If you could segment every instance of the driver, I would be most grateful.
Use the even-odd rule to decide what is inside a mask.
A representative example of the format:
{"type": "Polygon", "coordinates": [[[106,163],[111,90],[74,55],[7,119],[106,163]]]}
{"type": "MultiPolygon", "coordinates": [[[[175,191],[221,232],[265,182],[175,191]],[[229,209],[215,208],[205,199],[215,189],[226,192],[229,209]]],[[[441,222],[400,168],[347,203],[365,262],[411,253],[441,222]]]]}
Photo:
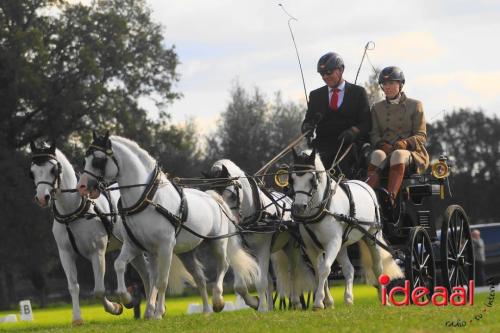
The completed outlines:
{"type": "MultiPolygon", "coordinates": [[[[343,75],[345,66],[342,58],[336,52],[329,52],[322,56],[317,63],[317,71],[326,85],[310,92],[308,107],[302,126],[302,134],[316,129],[316,137],[313,141],[313,145],[319,153],[326,170],[331,167],[335,156],[338,152],[338,158],[343,155],[349,145],[354,142],[360,147],[367,142],[371,124],[369,105],[367,94],[363,87],[345,81],[343,75]]],[[[353,146],[338,167],[349,179],[357,178],[357,166],[359,159],[357,152],[357,147],[353,146]]]]}
{"type": "Polygon", "coordinates": [[[378,81],[386,97],[385,99],[374,104],[371,113],[372,120],[371,143],[375,149],[370,156],[370,161],[367,172],[368,176],[367,182],[372,188],[379,187],[379,170],[389,161],[390,166],[387,190],[390,196],[390,200],[392,207],[399,191],[406,168],[412,165],[418,173],[423,173],[429,165],[429,156],[424,146],[426,142],[426,123],[422,103],[417,100],[408,98],[402,90],[405,83],[405,78],[401,69],[394,66],[383,68],[378,81]]]}

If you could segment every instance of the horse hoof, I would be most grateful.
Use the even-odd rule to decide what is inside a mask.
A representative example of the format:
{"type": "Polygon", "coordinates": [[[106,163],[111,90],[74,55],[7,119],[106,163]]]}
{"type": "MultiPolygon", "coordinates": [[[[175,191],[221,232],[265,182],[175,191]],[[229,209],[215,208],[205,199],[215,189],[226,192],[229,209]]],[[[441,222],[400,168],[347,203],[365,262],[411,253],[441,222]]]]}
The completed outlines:
{"type": "Polygon", "coordinates": [[[222,311],[225,305],[225,303],[224,302],[220,302],[222,303],[213,304],[213,311],[217,313],[222,311]]]}
{"type": "Polygon", "coordinates": [[[77,319],[72,321],[72,326],[80,326],[84,324],[84,323],[83,319],[77,319]]]}
{"type": "Polygon", "coordinates": [[[114,309],[114,313],[112,314],[117,315],[121,315],[123,312],[123,308],[122,304],[118,303],[114,303],[113,305],[114,309]]]}
{"type": "Polygon", "coordinates": [[[248,306],[255,310],[258,310],[259,305],[260,301],[258,296],[250,296],[248,300],[248,302],[245,302],[248,306]]]}
{"type": "Polygon", "coordinates": [[[320,311],[324,309],[324,306],[313,306],[312,309],[314,311],[320,311]]]}
{"type": "Polygon", "coordinates": [[[354,300],[346,300],[345,299],[344,304],[348,306],[352,306],[354,304],[353,301],[354,300]]]}
{"type": "Polygon", "coordinates": [[[131,302],[129,303],[123,304],[123,306],[127,309],[131,309],[133,308],[135,304],[134,303],[136,302],[131,302]]]}

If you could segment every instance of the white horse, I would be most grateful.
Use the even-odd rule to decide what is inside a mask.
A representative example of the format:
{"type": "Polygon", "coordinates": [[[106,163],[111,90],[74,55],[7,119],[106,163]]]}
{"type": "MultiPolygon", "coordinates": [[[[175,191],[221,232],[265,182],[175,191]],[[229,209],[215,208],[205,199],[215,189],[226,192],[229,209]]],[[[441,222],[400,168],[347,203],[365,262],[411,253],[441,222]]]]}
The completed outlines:
{"type": "MultiPolygon", "coordinates": [[[[259,311],[270,311],[273,307],[271,286],[268,279],[269,263],[271,258],[277,279],[277,292],[282,297],[289,297],[294,309],[301,308],[300,295],[314,289],[314,275],[303,260],[297,240],[287,231],[272,232],[273,224],[278,227],[280,220],[290,220],[291,199],[281,193],[273,191],[266,195],[253,179],[246,176],[245,172],[229,159],[223,159],[215,162],[207,176],[211,178],[236,178],[219,187],[219,191],[226,202],[232,210],[234,215],[238,217],[240,226],[249,230],[261,228],[265,219],[276,219],[271,222],[269,233],[249,233],[244,235],[245,242],[256,256],[261,272],[260,279],[256,284],[259,299],[258,306],[259,311]]],[[[235,290],[247,300],[248,298],[246,288],[235,288],[235,290]]],[[[247,304],[255,308],[256,300],[251,300],[247,304]]]]}
{"type": "Polygon", "coordinates": [[[385,244],[380,227],[379,208],[375,194],[371,187],[360,181],[347,181],[346,184],[352,195],[352,201],[355,206],[355,218],[362,222],[359,226],[375,238],[373,239],[356,228],[349,231],[348,225],[337,214],[350,216],[351,208],[348,196],[345,190],[326,174],[325,169],[319,157],[314,151],[303,152],[299,157],[294,150],[294,164],[290,174],[291,183],[294,193],[294,200],[292,208],[292,213],[295,219],[301,222],[300,231],[306,245],[306,251],[313,264],[317,277],[317,285],[313,309],[320,309],[324,308],[325,291],[332,264],[341,250],[347,246],[362,240],[367,246],[360,246],[362,261],[367,276],[373,276],[377,279],[371,282],[378,286],[378,277],[383,273],[388,275],[391,279],[403,277],[403,273],[390,254],[373,240],[385,244]]]}
{"type": "MultiPolygon", "coordinates": [[[[97,179],[107,181],[117,181],[121,189],[122,214],[127,215],[124,222],[128,235],[115,264],[118,282],[118,293],[122,299],[130,299],[124,283],[125,266],[128,262],[147,251],[154,280],[148,297],[145,318],[161,319],[165,312],[165,292],[171,267],[172,253],[178,253],[198,285],[204,301],[204,309],[208,306],[206,291],[194,255],[189,254],[204,240],[200,237],[222,236],[233,231],[230,211],[221,199],[217,200],[213,195],[192,189],[180,190],[158,169],[156,161],[133,141],[120,137],[107,134],[103,137],[94,136],[94,140],[87,153],[84,173],[77,186],[81,195],[99,196],[100,192],[96,187],[97,179]],[[137,187],[125,187],[131,185],[145,183],[149,185],[137,187]]],[[[231,265],[235,271],[236,278],[248,283],[259,275],[258,267],[252,257],[242,250],[238,237],[209,240],[217,265],[217,277],[213,289],[212,305],[214,311],[221,311],[224,305],[222,294],[223,278],[228,268],[227,255],[231,265]]]]}
{"type": "MultiPolygon", "coordinates": [[[[32,157],[31,174],[36,186],[36,202],[43,208],[48,207],[51,202],[55,217],[52,230],[56,241],[61,262],[66,275],[73,306],[73,325],[79,325],[83,323],[80,311],[79,300],[79,285],[77,279],[76,259],[80,254],[91,262],[94,274],[94,296],[102,301],[105,311],[115,315],[121,314],[123,310],[122,304],[111,302],[105,297],[104,277],[105,273],[105,255],[108,245],[110,232],[119,233],[121,223],[119,219],[114,226],[109,217],[100,217],[96,215],[97,211],[105,214],[110,212],[109,202],[104,197],[92,202],[82,197],[77,193],[68,193],[59,191],[59,189],[72,189],[76,187],[77,179],[73,167],[64,154],[53,146],[49,147],[38,148],[31,142],[32,157]]],[[[149,284],[145,260],[140,256],[132,263],[139,273],[147,290],[149,284]]]]}

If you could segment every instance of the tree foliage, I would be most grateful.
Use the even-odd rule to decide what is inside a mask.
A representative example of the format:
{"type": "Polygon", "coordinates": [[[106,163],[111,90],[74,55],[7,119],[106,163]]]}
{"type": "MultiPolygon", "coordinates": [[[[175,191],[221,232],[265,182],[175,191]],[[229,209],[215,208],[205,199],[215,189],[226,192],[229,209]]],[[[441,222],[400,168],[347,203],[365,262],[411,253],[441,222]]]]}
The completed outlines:
{"type": "Polygon", "coordinates": [[[251,94],[237,83],[231,91],[231,99],[226,109],[222,114],[216,132],[208,137],[207,158],[212,162],[223,157],[230,159],[249,173],[255,172],[284,148],[295,138],[300,135],[300,127],[304,114],[304,109],[293,103],[283,103],[280,93],[276,94],[273,103],[269,102],[259,89],[255,88],[251,94]]]}
{"type": "Polygon", "coordinates": [[[90,126],[127,131],[133,130],[148,124],[146,110],[140,106],[139,99],[146,96],[154,97],[160,109],[160,118],[166,118],[164,106],[180,95],[171,90],[178,77],[176,70],[178,60],[174,47],[165,47],[161,26],[151,21],[150,11],[143,0],[103,0],[94,2],[92,6],[62,4],[57,7],[51,6],[54,2],[47,0],[5,0],[0,3],[0,141],[6,142],[9,147],[18,148],[39,137],[60,138],[63,142],[72,133],[88,130],[90,126]]]}
{"type": "Polygon", "coordinates": [[[498,199],[497,192],[500,187],[500,121],[496,116],[490,117],[480,110],[459,109],[432,124],[428,124],[428,148],[430,155],[436,158],[443,153],[449,157],[452,168],[451,184],[453,192],[453,201],[463,205],[474,222],[481,221],[497,220],[500,215],[500,208],[497,203],[498,199]]]}

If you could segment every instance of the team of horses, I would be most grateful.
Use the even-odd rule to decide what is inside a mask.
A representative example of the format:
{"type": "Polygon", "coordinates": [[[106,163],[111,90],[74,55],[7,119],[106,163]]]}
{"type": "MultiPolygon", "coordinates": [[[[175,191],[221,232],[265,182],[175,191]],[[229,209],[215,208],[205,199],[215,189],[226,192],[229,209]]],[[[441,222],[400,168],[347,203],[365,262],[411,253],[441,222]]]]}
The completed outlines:
{"type": "Polygon", "coordinates": [[[375,193],[366,183],[358,181],[337,182],[326,171],[315,151],[294,152],[294,162],[288,170],[291,196],[261,186],[232,161],[225,159],[217,161],[205,175],[209,190],[204,191],[179,185],[167,176],[147,151],[131,140],[118,136],[98,136],[94,134],[93,141],[86,152],[84,169],[79,179],[66,156],[52,144],[39,147],[31,143],[32,161],[30,172],[36,187],[36,202],[42,207],[51,207],[54,214],[53,231],[73,304],[73,325],[82,324],[75,259],[80,255],[92,263],[95,281],[94,296],[102,301],[105,311],[115,315],[122,314],[123,306],[130,307],[132,300],[125,283],[125,270],[129,263],[138,271],[143,283],[147,300],[144,318],[162,319],[166,311],[165,296],[167,287],[177,291],[187,282],[197,286],[202,299],[204,312],[220,311],[224,308],[223,279],[230,267],[234,274],[234,289],[250,307],[264,312],[273,309],[273,287],[270,275],[270,263],[276,279],[276,291],[283,297],[289,298],[293,309],[303,308],[300,297],[304,292],[314,292],[313,310],[334,306],[327,279],[333,262],[339,260],[345,280],[344,303],[353,304],[354,269],[348,258],[346,246],[359,242],[363,268],[370,283],[378,287],[378,277],[383,273],[392,278],[401,278],[403,274],[391,255],[378,244],[385,244],[380,229],[380,213],[375,193]],[[104,287],[105,252],[113,248],[121,250],[114,264],[117,280],[116,301],[106,298],[104,287]],[[211,308],[208,300],[207,283],[203,267],[215,264],[216,277],[213,286],[211,308]],[[362,230],[351,227],[337,216],[352,216],[354,207],[357,220],[363,221],[362,230]],[[210,250],[210,262],[204,263],[196,256],[196,249],[205,242],[210,250]],[[254,284],[258,297],[248,293],[254,284]]]}

